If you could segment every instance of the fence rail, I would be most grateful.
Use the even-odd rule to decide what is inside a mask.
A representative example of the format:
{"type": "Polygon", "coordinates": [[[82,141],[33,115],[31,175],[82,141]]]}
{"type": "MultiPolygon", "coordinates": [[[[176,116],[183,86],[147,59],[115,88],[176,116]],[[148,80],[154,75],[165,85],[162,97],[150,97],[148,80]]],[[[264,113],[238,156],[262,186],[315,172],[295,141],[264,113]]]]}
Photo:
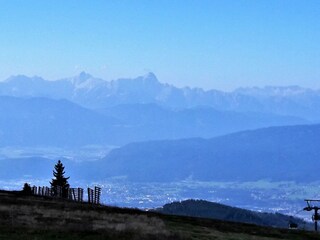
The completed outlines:
{"type": "MultiPolygon", "coordinates": [[[[45,186],[34,186],[30,188],[33,195],[44,196],[48,197],[65,198],[73,201],[80,202],[84,202],[84,189],[82,188],[71,188],[63,189],[62,187],[58,186],[54,188],[50,188],[45,186]]],[[[88,199],[87,197],[88,203],[96,204],[100,204],[101,188],[96,186],[95,185],[94,189],[89,188],[87,189],[88,199]]]]}

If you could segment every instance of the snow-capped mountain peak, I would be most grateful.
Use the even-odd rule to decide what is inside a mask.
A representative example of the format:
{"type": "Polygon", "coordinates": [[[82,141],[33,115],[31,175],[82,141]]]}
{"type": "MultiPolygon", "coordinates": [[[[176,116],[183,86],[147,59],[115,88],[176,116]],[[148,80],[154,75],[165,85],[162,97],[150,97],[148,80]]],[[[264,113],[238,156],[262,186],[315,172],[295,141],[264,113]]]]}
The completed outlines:
{"type": "Polygon", "coordinates": [[[107,83],[107,82],[101,79],[93,77],[93,76],[83,71],[78,75],[69,79],[69,80],[73,86],[74,90],[81,89],[91,90],[92,89],[100,86],[107,83]]]}

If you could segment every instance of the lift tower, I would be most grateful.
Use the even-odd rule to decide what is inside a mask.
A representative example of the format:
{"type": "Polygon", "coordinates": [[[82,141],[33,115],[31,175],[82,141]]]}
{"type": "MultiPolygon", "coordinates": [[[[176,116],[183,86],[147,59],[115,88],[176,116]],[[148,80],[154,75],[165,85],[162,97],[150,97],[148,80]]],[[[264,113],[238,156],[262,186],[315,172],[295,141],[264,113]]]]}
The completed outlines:
{"type": "Polygon", "coordinates": [[[320,202],[320,200],[309,199],[305,199],[306,204],[307,202],[307,207],[306,207],[302,210],[307,211],[314,211],[314,214],[312,216],[312,220],[314,221],[315,225],[315,230],[317,233],[318,228],[317,221],[320,220],[320,214],[319,216],[318,212],[320,208],[320,207],[317,206],[313,203],[320,202]]]}

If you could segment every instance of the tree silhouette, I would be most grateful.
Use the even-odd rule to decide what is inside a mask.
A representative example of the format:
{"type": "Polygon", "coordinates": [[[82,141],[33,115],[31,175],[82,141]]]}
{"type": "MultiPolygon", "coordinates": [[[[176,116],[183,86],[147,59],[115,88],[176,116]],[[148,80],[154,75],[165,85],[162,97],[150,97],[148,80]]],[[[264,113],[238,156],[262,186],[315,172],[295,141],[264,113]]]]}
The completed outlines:
{"type": "Polygon", "coordinates": [[[25,183],[23,187],[22,193],[25,195],[32,195],[32,190],[30,184],[26,183],[25,183]]]}
{"type": "Polygon", "coordinates": [[[55,196],[59,196],[59,186],[61,190],[61,197],[66,198],[68,197],[68,192],[69,186],[68,181],[69,177],[64,177],[65,171],[64,172],[64,167],[61,161],[59,160],[57,164],[55,166],[53,171],[53,175],[54,177],[50,183],[53,191],[53,195],[55,196]]]}

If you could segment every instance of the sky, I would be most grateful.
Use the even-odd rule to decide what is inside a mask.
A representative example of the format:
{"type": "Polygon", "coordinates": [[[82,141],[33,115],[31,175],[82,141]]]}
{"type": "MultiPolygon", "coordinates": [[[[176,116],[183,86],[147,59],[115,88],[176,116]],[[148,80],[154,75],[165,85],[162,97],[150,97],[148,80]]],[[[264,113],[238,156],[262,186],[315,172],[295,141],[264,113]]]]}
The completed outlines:
{"type": "Polygon", "coordinates": [[[0,0],[0,79],[5,79],[11,75],[24,74],[30,76],[37,75],[50,80],[73,76],[82,71],[86,71],[94,76],[109,80],[125,77],[136,77],[151,71],[158,77],[159,81],[179,86],[201,87],[207,89],[231,90],[240,87],[275,85],[297,85],[313,88],[320,88],[320,0],[292,0],[180,0],[115,0],[111,1],[103,0],[0,0]]]}

